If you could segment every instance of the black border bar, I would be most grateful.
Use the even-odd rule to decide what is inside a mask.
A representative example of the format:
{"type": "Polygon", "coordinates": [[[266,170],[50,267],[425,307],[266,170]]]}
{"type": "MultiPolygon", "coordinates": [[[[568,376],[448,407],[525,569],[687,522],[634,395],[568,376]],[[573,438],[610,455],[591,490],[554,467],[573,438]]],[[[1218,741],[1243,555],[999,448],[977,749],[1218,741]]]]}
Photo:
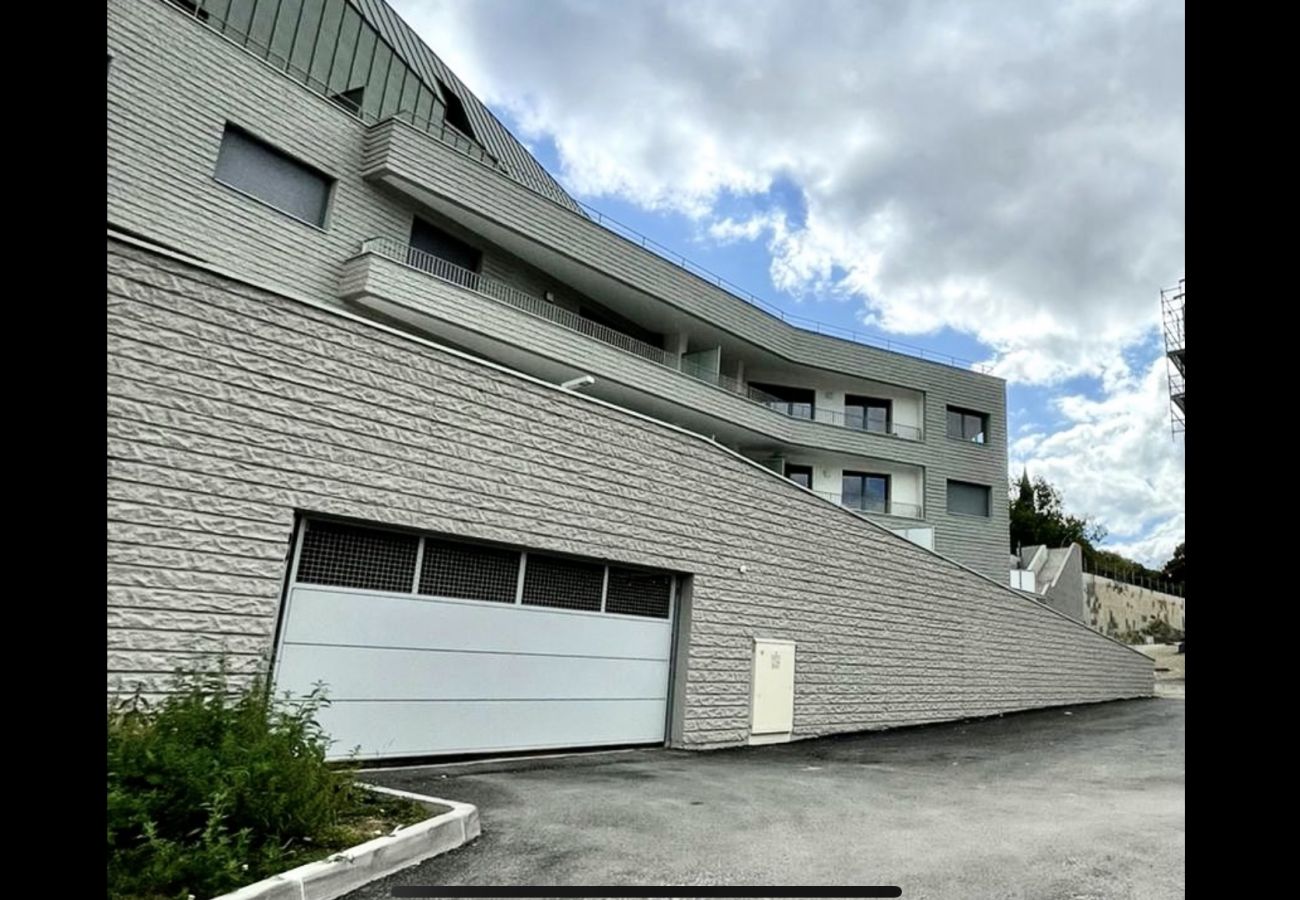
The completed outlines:
{"type": "Polygon", "coordinates": [[[601,898],[661,898],[672,897],[713,898],[762,897],[777,900],[784,898],[834,897],[849,900],[860,898],[900,898],[903,890],[897,886],[856,886],[841,888],[829,886],[817,888],[687,887],[646,888],[628,887],[587,887],[581,888],[559,887],[549,890],[532,887],[505,887],[427,886],[409,885],[392,887],[390,896],[394,898],[545,898],[558,897],[601,898]]]}

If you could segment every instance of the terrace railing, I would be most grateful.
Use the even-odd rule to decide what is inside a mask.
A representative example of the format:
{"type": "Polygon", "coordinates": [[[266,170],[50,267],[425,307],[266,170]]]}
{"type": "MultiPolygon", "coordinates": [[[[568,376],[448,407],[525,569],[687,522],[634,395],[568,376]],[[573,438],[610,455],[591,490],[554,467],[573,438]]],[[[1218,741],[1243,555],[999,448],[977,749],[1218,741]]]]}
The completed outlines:
{"type": "MultiPolygon", "coordinates": [[[[734,377],[707,369],[690,360],[680,359],[676,354],[589,319],[549,301],[529,294],[395,239],[378,237],[364,240],[360,253],[379,256],[402,264],[445,282],[453,284],[526,312],[551,321],[566,328],[740,396],[789,417],[861,431],[876,432],[875,426],[867,427],[862,418],[835,411],[815,409],[809,404],[792,403],[765,392],[734,377]]],[[[880,432],[920,440],[920,429],[892,424],[891,430],[880,432]]]]}

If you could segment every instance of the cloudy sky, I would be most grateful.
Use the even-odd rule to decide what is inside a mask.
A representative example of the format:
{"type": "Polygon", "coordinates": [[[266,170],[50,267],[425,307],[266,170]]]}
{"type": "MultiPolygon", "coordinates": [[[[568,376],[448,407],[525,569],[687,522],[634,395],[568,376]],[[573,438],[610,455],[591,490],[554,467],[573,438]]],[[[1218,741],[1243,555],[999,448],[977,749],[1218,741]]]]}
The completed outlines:
{"type": "Polygon", "coordinates": [[[985,362],[1008,380],[1011,468],[1045,476],[1063,490],[1067,507],[1106,525],[1108,546],[1151,564],[1161,564],[1184,534],[1184,438],[1171,439],[1158,293],[1184,276],[1184,3],[1165,0],[895,2],[850,0],[393,0],[400,13],[573,194],[791,312],[985,362]]]}

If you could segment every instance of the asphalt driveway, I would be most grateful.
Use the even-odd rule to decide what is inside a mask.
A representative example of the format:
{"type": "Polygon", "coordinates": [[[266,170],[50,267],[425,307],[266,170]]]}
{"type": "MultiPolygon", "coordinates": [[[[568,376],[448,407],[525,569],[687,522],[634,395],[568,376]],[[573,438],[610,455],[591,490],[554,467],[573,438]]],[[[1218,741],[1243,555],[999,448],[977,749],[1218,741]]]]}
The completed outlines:
{"type": "Polygon", "coordinates": [[[1185,849],[1185,699],[1151,699],[1031,712],[993,719],[711,753],[647,750],[537,761],[368,772],[367,781],[478,804],[484,833],[475,843],[350,894],[349,900],[387,898],[393,885],[632,885],[769,885],[898,884],[907,898],[1017,897],[1080,900],[1183,897],[1185,849]]]}

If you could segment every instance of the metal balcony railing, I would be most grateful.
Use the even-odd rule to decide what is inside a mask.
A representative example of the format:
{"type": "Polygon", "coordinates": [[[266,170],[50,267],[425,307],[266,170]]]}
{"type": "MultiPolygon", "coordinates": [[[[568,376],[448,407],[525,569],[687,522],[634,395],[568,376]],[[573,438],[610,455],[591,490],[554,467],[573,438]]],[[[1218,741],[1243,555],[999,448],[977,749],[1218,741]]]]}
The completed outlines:
{"type": "MultiPolygon", "coordinates": [[[[564,327],[750,400],[767,408],[793,418],[855,430],[877,433],[877,427],[840,411],[814,410],[813,405],[788,402],[731,376],[709,370],[690,360],[679,360],[675,354],[583,317],[562,307],[466,269],[395,239],[376,237],[363,241],[361,254],[372,254],[400,263],[443,281],[453,284],[553,322],[564,327]]],[[[922,438],[920,429],[891,423],[891,430],[878,432],[916,440],[922,438]]]]}
{"type": "Polygon", "coordinates": [[[820,408],[811,403],[788,401],[727,375],[710,371],[690,362],[683,362],[682,371],[698,379],[712,383],[736,393],[741,394],[773,411],[792,418],[854,430],[903,438],[909,440],[922,440],[922,431],[919,427],[891,422],[886,426],[868,421],[860,414],[855,415],[844,411],[820,408]]]}
{"type": "Polygon", "coordinates": [[[861,412],[855,413],[846,411],[817,408],[813,417],[815,421],[824,422],[847,429],[896,437],[916,441],[922,439],[922,431],[920,427],[894,422],[882,423],[870,421],[861,412]]]}
{"type": "Polygon", "coordinates": [[[384,238],[373,238],[363,242],[361,251],[399,262],[439,279],[462,287],[550,321],[664,366],[675,368],[676,355],[590,320],[538,297],[533,296],[395,240],[384,238]]]}
{"type": "Polygon", "coordinates": [[[814,491],[817,495],[851,511],[869,515],[873,514],[915,519],[923,519],[923,511],[921,505],[885,499],[852,496],[846,497],[839,493],[814,491]]]}

